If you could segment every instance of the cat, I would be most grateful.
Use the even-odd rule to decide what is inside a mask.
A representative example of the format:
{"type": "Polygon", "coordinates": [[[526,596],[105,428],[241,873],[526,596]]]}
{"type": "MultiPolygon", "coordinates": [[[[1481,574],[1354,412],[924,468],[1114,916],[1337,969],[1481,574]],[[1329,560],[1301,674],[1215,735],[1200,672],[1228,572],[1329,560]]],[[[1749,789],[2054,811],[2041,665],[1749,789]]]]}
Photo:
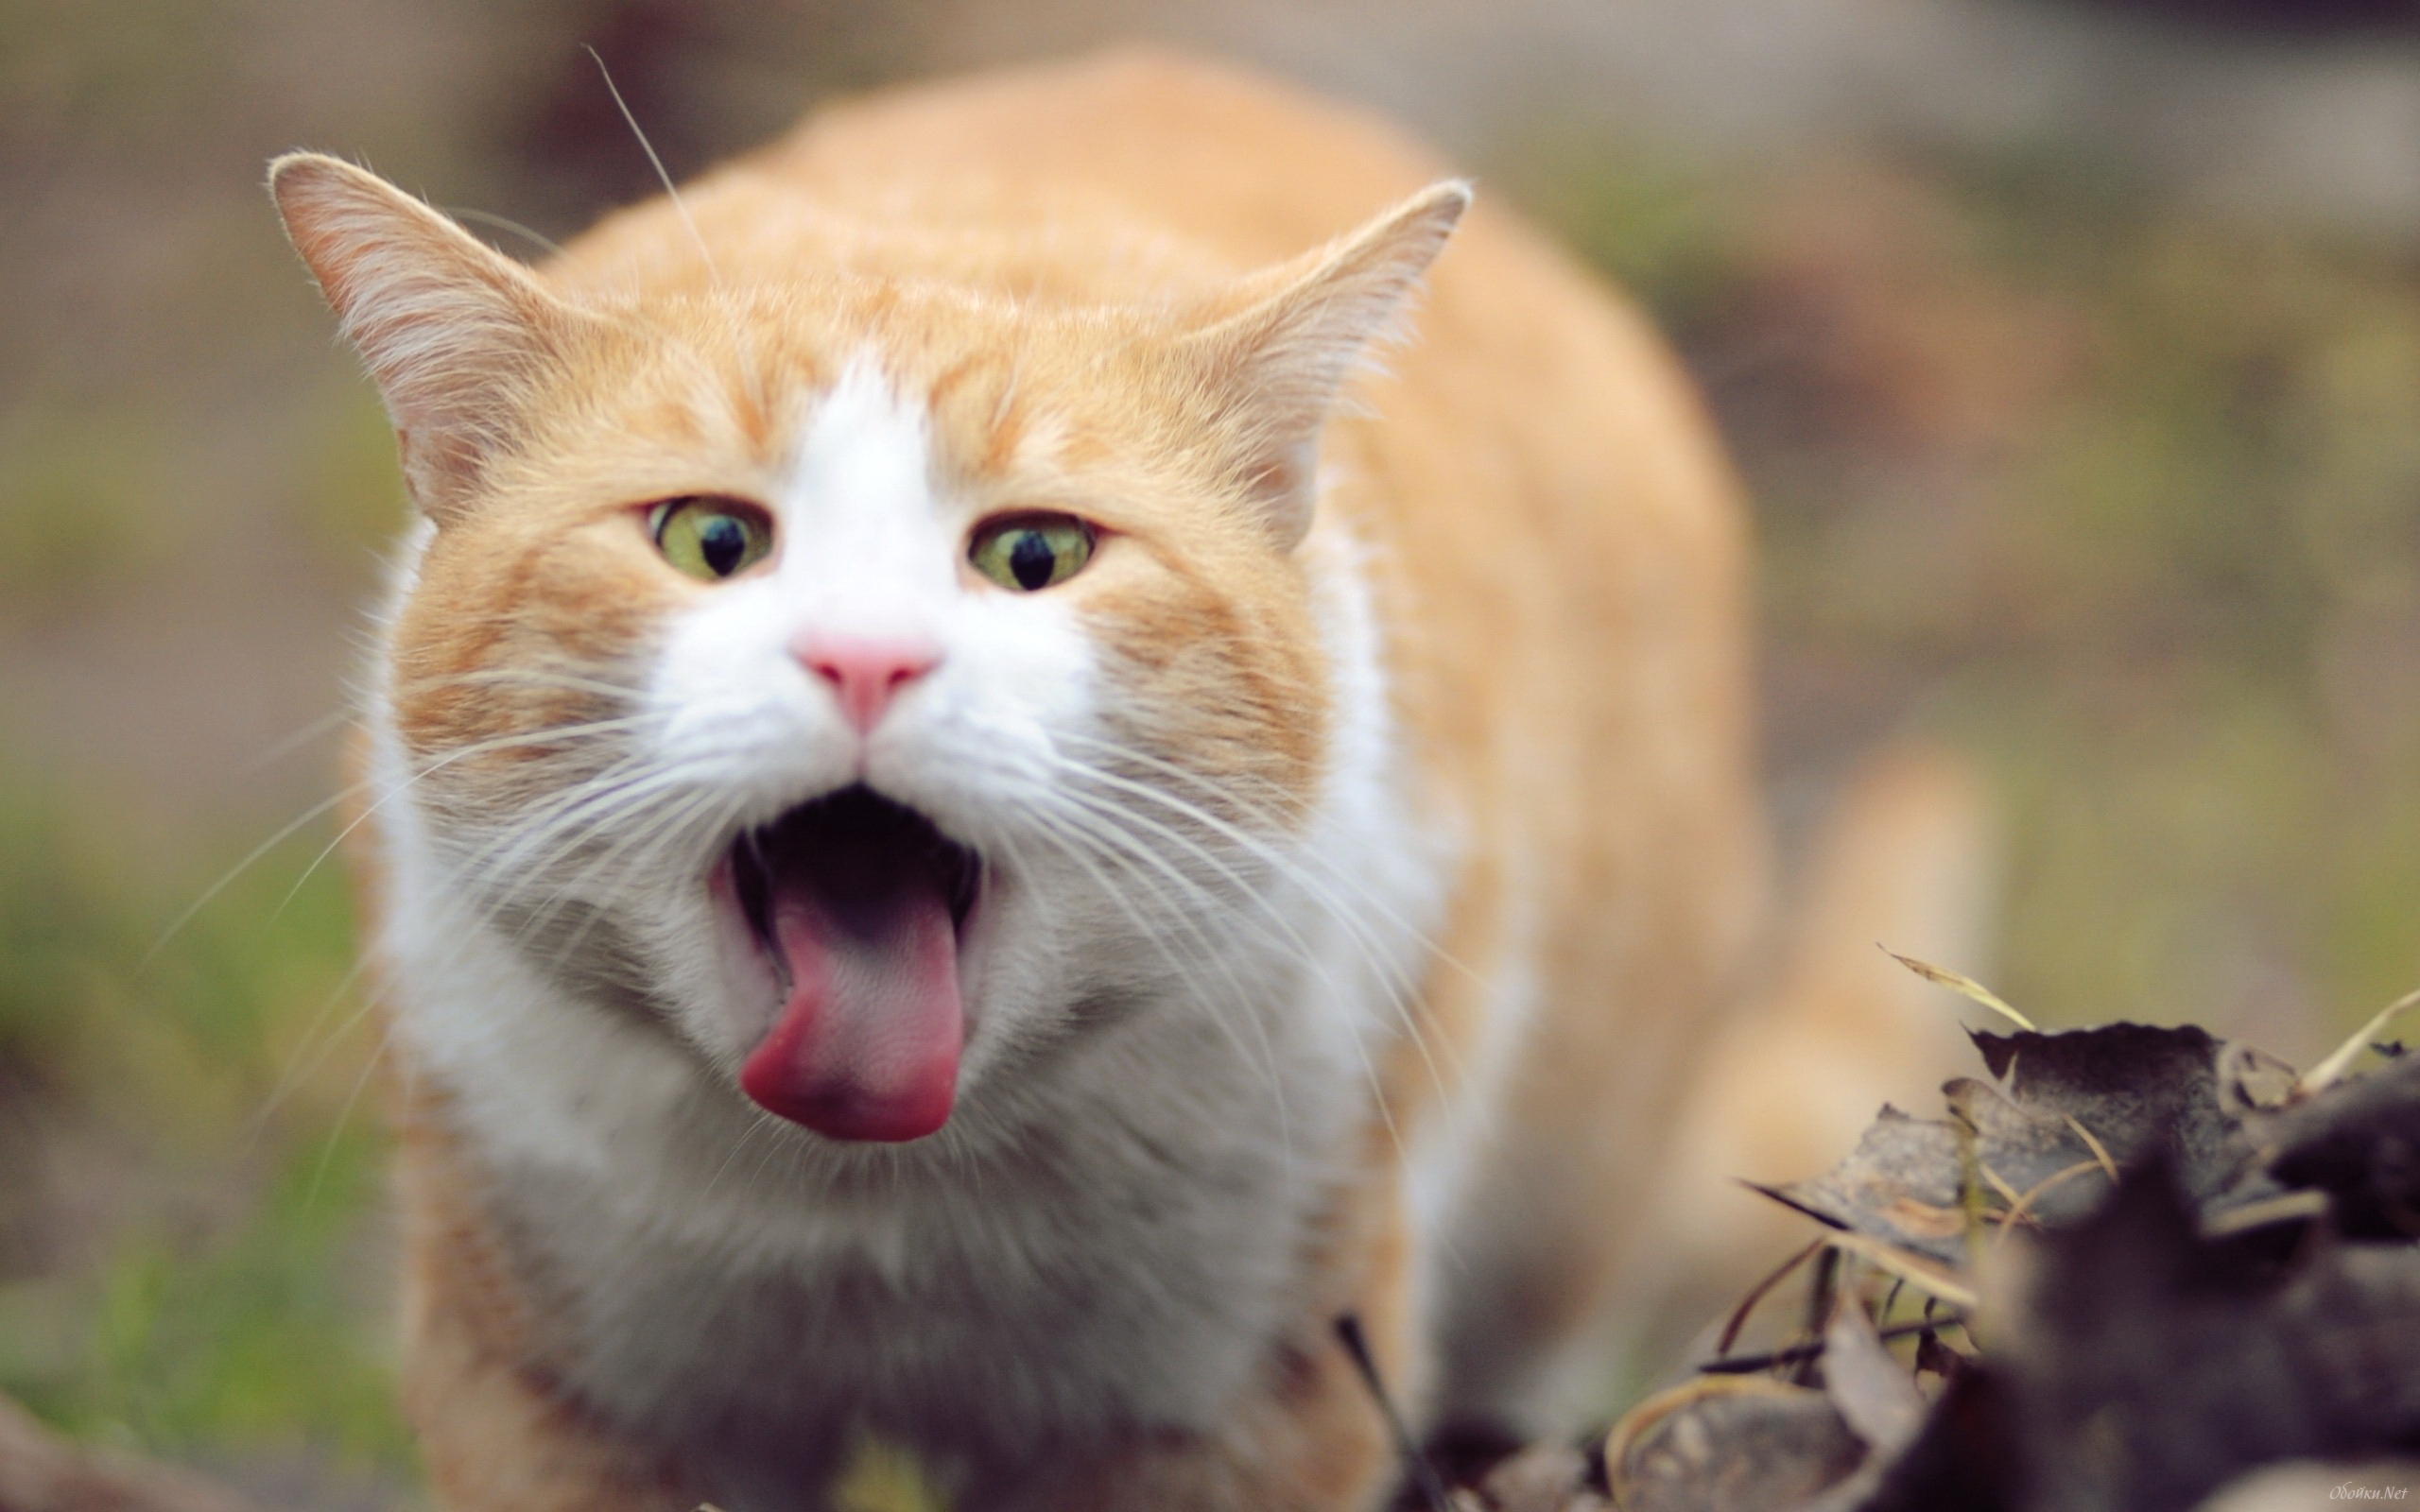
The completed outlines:
{"type": "Polygon", "coordinates": [[[361,725],[353,844],[391,1040],[406,1260],[406,1404],[444,1505],[519,1512],[814,1508],[868,1440],[910,1455],[959,1508],[1362,1509],[1395,1475],[1381,1418],[1332,1330],[1357,1315],[1389,1390],[1421,1421],[1563,1432],[1602,1407],[1603,1340],[1658,1263],[1644,1221],[1693,1067],[1754,972],[1768,872],[1751,715],[1749,538],[1739,490],[1699,399],[1650,325],[1534,232],[1378,122],[1219,66],[1124,52],[858,98],[525,266],[360,167],[293,153],[269,180],[287,231],[384,396],[418,519],[397,559],[361,725]]]}

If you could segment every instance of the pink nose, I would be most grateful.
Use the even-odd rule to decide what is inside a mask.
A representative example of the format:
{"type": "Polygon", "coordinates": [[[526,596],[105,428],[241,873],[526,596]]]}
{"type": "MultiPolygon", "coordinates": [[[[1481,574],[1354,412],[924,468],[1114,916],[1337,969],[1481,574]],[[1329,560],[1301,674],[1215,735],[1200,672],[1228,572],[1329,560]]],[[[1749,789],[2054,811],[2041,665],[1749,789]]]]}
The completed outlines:
{"type": "Polygon", "coordinates": [[[845,718],[862,735],[872,731],[897,693],[940,663],[941,651],[927,642],[902,640],[867,640],[817,636],[798,643],[793,651],[803,665],[832,686],[845,718]]]}

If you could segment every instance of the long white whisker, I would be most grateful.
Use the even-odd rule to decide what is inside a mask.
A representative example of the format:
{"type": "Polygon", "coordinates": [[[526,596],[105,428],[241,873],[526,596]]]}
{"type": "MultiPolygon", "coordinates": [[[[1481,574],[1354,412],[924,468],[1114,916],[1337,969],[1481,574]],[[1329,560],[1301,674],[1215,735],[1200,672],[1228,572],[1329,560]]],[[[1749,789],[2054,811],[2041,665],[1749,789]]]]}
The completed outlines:
{"type": "Polygon", "coordinates": [[[587,48],[616,108],[632,132],[662,184],[672,206],[695,245],[714,282],[719,285],[721,278],[709,246],[690,215],[668,171],[613,79],[609,69],[597,49],[591,44],[587,48]]]}
{"type": "MultiPolygon", "coordinates": [[[[1088,746],[1115,759],[1132,762],[1197,788],[1211,800],[1235,806],[1272,830],[1283,833],[1300,814],[1302,803],[1261,779],[1253,779],[1278,795],[1281,806],[1275,809],[1263,808],[1212,779],[1179,765],[1123,745],[1074,731],[1057,731],[1053,739],[1088,746]]],[[[1305,859],[1357,894],[1390,925],[1403,931],[1409,940],[1436,960],[1477,983],[1482,980],[1477,971],[1459,960],[1381,898],[1374,895],[1362,881],[1316,851],[1305,852],[1305,859]]],[[[1250,833],[1226,826],[1226,833],[1239,843],[1260,845],[1250,833]]],[[[1161,790],[1145,787],[1143,791],[1164,802],[1181,802],[1161,790]]],[[[1194,816],[1204,822],[1219,824],[1214,816],[1193,809],[1194,816]]]]}
{"type": "MultiPolygon", "coordinates": [[[[676,792],[647,823],[632,822],[631,833],[593,861],[582,874],[559,891],[559,896],[578,896],[597,874],[614,868],[630,854],[650,850],[668,836],[698,827],[696,820],[712,812],[724,816],[713,828],[719,829],[736,809],[736,804],[709,788],[691,788],[676,792]]],[[[558,948],[552,964],[560,970],[585,942],[598,916],[592,911],[558,948]]],[[[534,926],[534,919],[514,934],[517,942],[534,926]]]]}
{"type": "MultiPolygon", "coordinates": [[[[475,743],[449,752],[444,758],[418,771],[372,802],[350,822],[312,859],[269,917],[272,922],[281,916],[309,880],[352,833],[395,798],[442,769],[469,757],[521,746],[541,745],[586,734],[615,731],[644,724],[648,716],[634,715],[568,726],[548,727],[533,734],[506,736],[475,743]]],[[[182,925],[233,878],[232,872],[173,924],[170,933],[182,925]]],[[[367,784],[355,783],[304,817],[315,817],[367,784]]],[[[300,825],[288,827],[238,866],[238,872],[300,825]]]]}
{"type": "Polygon", "coordinates": [[[329,991],[281,1068],[279,1076],[253,1114],[250,1136],[257,1138],[280,1105],[316,1071],[353,1030],[376,1005],[376,994],[366,996],[361,1005],[333,1031],[321,1034],[328,1019],[350,989],[366,975],[371,958],[365,951],[356,953],[353,965],[329,991]]]}
{"type": "MultiPolygon", "coordinates": [[[[1231,960],[1210,939],[1199,921],[1182,906],[1182,897],[1173,905],[1155,882],[1136,871],[1133,858],[1120,855],[1111,843],[1116,836],[1100,826],[1063,811],[1040,812],[1030,800],[1020,806],[1043,821],[1034,833],[1090,874],[1105,895],[1133,920],[1140,934],[1161,951],[1181,980],[1194,975],[1194,964],[1175,958],[1172,941],[1136,912],[1126,893],[1091,865],[1084,852],[1066,841],[1070,837],[1091,840],[1091,853],[1148,889],[1164,909],[1167,919],[1184,928],[1198,951],[1194,961],[1202,967],[1216,966],[1233,991],[1236,1009],[1249,1020],[1258,1040],[1264,1068],[1276,1098],[1289,1161],[1292,1158],[1291,1117],[1275,1050],[1260,1014],[1231,960]],[[1049,826],[1054,819],[1071,833],[1069,837],[1052,835],[1049,826]]],[[[1214,1009],[1212,1015],[1233,1040],[1235,1032],[1214,1009]]],[[[1037,785],[1036,791],[1060,799],[1065,796],[1037,785]]],[[[1236,1051],[1249,1054],[1248,1048],[1236,1039],[1236,1051]]]]}
{"type": "MultiPolygon", "coordinates": [[[[1180,816],[1211,825],[1220,833],[1249,848],[1254,858],[1283,878],[1306,888],[1326,914],[1355,936],[1355,943],[1370,956],[1369,963],[1382,971],[1392,991],[1409,987],[1388,970],[1383,955],[1358,928],[1351,911],[1276,849],[1159,790],[1061,759],[1069,773],[1141,798],[1157,799],[1173,808],[1180,816]]],[[[1139,825],[1189,850],[1226,877],[1242,894],[1260,904],[1272,922],[1306,954],[1311,948],[1287,918],[1268,903],[1263,891],[1194,838],[1099,795],[1086,795],[1086,800],[1129,822],[1139,825]]]]}
{"type": "Polygon", "coordinates": [[[562,245],[522,223],[505,216],[475,208],[462,206],[437,206],[442,213],[458,220],[465,220],[501,230],[523,238],[549,254],[560,255],[563,250],[562,245]]]}
{"type": "MultiPolygon", "coordinates": [[[[1413,1039],[1441,1094],[1444,1090],[1422,1022],[1410,1005],[1420,997],[1419,986],[1371,934],[1359,916],[1290,855],[1203,810],[1164,791],[1061,756],[1056,758],[1072,773],[1141,799],[1150,799],[1250,850],[1261,862],[1305,889],[1347,932],[1366,962],[1376,970],[1392,1010],[1413,1039]]],[[[1188,845],[1196,844],[1165,826],[1153,826],[1172,840],[1188,845]]],[[[1404,924],[1410,941],[1426,946],[1425,937],[1404,924]]],[[[1282,929],[1291,927],[1264,903],[1264,909],[1282,929]]],[[[1151,823],[1119,804],[1126,816],[1136,823],[1151,823]]],[[[1365,900],[1381,911],[1392,914],[1365,893],[1365,900]]],[[[1443,951],[1428,946],[1430,954],[1445,959],[1443,951]]],[[[1203,850],[1204,860],[1215,860],[1203,850]]]]}
{"type": "Polygon", "coordinates": [[[543,811],[524,811],[514,828],[458,863],[456,870],[476,888],[508,874],[541,875],[552,870],[601,828],[627,817],[664,795],[700,785],[700,775],[713,771],[716,764],[696,760],[666,765],[633,756],[549,800],[543,811]]]}
{"type": "Polygon", "coordinates": [[[270,766],[295,751],[313,743],[344,727],[354,718],[352,709],[340,709],[317,718],[272,743],[244,763],[238,769],[248,773],[270,766]]]}
{"type": "Polygon", "coordinates": [[[707,270],[712,286],[733,342],[734,353],[748,385],[750,396],[760,411],[766,407],[759,365],[751,353],[747,329],[728,296],[728,288],[711,249],[661,158],[612,78],[601,54],[592,45],[588,49],[615,105],[640,145],[707,270]]]}
{"type": "Polygon", "coordinates": [[[354,1082],[323,1143],[312,1181],[304,1195],[303,1206],[306,1210],[315,1204],[337,1147],[361,1093],[388,1051],[394,1031],[391,1025],[386,1029],[354,1082]]]}
{"type": "MultiPolygon", "coordinates": [[[[1321,954],[1264,895],[1228,868],[1205,849],[1173,831],[1100,799],[1068,791],[1066,795],[1101,818],[1147,827],[1218,868],[1235,881],[1236,887],[1287,937],[1293,957],[1319,979],[1335,1001],[1345,1004],[1353,1000],[1321,954]]],[[[1359,1033],[1349,1037],[1368,1080],[1374,1104],[1399,1151],[1406,1148],[1382,1081],[1359,1033]]],[[[1116,836],[1134,855],[1178,878],[1183,874],[1150,849],[1121,833],[1115,823],[1101,826],[1102,833],[1116,836]]],[[[1411,1030],[1416,1045],[1421,1041],[1416,1026],[1411,1030]]],[[[1432,1061],[1431,1075],[1437,1074],[1432,1061]]]]}
{"type": "MultiPolygon", "coordinates": [[[[1450,1103],[1446,1081],[1423,1017],[1416,1008],[1418,987],[1352,910],[1280,850],[1171,795],[1063,756],[1052,758],[1069,777],[1097,782],[1119,792],[1151,799],[1236,843],[1275,872],[1302,888],[1343,932],[1344,939],[1374,972],[1383,1002],[1420,1057],[1442,1104],[1450,1103]]],[[[1099,794],[1090,799],[1112,810],[1123,822],[1151,831],[1224,872],[1321,975],[1332,992],[1341,990],[1288,918],[1259,890],[1230,868],[1200,842],[1099,794]]],[[[1449,1043],[1444,1048],[1449,1059],[1459,1060],[1449,1043]]]]}
{"type": "Polygon", "coordinates": [[[315,804],[257,845],[199,895],[168,924],[133,966],[137,976],[147,969],[173,938],[238,877],[301,830],[350,798],[366,783],[354,783],[315,804]]]}

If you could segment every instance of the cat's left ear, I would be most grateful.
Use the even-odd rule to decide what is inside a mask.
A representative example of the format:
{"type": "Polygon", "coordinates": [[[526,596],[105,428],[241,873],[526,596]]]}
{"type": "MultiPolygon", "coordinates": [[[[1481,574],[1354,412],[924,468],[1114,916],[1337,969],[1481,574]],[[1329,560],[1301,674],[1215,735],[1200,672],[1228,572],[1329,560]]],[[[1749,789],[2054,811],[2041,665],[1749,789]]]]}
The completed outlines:
{"type": "Polygon", "coordinates": [[[397,435],[406,484],[419,506],[441,524],[463,510],[492,461],[509,447],[535,375],[546,367],[569,326],[570,313],[521,265],[493,250],[429,206],[368,171],[322,155],[294,152],[272,163],[268,183],[286,230],[381,391],[397,435]]]}
{"type": "Polygon", "coordinates": [[[1396,335],[1408,301],[1472,199],[1469,183],[1457,180],[1432,184],[1354,232],[1254,283],[1276,287],[1184,338],[1184,354],[1219,411],[1215,425],[1225,464],[1288,550],[1299,542],[1310,525],[1319,436],[1345,382],[1376,346],[1396,335]]]}

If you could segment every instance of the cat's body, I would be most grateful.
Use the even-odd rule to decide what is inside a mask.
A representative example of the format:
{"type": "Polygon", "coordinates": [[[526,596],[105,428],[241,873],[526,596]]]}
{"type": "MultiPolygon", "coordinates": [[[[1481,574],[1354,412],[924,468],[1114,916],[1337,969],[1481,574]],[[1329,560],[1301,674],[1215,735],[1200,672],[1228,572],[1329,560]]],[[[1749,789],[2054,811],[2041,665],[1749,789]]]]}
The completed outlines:
{"type": "MultiPolygon", "coordinates": [[[[1403,343],[1321,419],[1462,208],[1425,159],[1373,125],[1212,69],[1133,56],[873,99],[592,232],[532,280],[353,169],[298,159],[277,175],[289,227],[386,388],[426,523],[405,552],[366,745],[364,860],[402,1089],[413,1410],[447,1503],[501,1509],[808,1506],[860,1433],[909,1447],[977,1507],[1362,1507],[1390,1475],[1377,1419],[1329,1331],[1357,1311],[1400,1393],[1425,1409],[1551,1427],[1637,1267],[1651,1176],[1692,1059],[1737,983],[1761,894],[1761,829],[1751,778],[1744,523],[1732,482],[1687,387],[1644,325],[1499,210],[1475,210],[1431,270],[1403,343]],[[856,781],[926,816],[985,868],[954,946],[878,944],[882,970],[954,965],[963,1005],[943,988],[866,988],[927,1030],[836,1008],[844,1049],[801,1051],[792,1071],[892,1138],[938,1107],[948,1122],[913,1143],[824,1138],[758,1110],[760,1043],[801,991],[732,920],[814,906],[838,883],[780,872],[773,903],[734,904],[734,835],[856,781]],[[653,553],[634,507],[697,495],[759,503],[780,534],[772,558],[728,581],[688,582],[653,553]],[[1040,508],[1099,523],[1089,567],[1029,596],[970,576],[963,533],[988,517],[1040,508]],[[888,646],[855,682],[808,641],[888,646]],[[1396,200],[1401,209],[1323,260],[1306,252],[1396,200]]],[[[872,927],[901,932],[930,913],[919,871],[872,927]]]]}

